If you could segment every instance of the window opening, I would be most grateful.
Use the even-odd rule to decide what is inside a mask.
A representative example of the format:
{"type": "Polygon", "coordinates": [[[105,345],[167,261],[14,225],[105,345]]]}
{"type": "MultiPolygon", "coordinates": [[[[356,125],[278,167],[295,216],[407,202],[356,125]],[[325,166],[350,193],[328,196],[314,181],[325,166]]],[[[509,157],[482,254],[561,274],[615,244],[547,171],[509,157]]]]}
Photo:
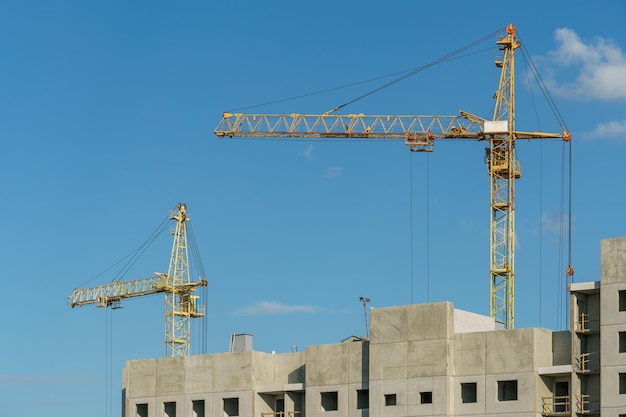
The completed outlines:
{"type": "Polygon", "coordinates": [[[192,417],[205,417],[205,401],[203,400],[193,400],[192,403],[192,417]]]}
{"type": "Polygon", "coordinates": [[[284,417],[285,413],[285,405],[284,398],[282,397],[276,397],[274,403],[274,412],[276,417],[284,417]]]}
{"type": "Polygon", "coordinates": [[[362,390],[357,390],[357,409],[368,409],[369,407],[369,390],[367,389],[360,389],[362,390]]]}
{"type": "Polygon", "coordinates": [[[384,399],[385,397],[385,406],[396,406],[397,404],[397,395],[395,394],[385,394],[384,399]]]}
{"type": "Polygon", "coordinates": [[[148,404],[146,403],[142,403],[144,404],[136,404],[136,416],[139,417],[148,417],[148,404]]]}
{"type": "Polygon", "coordinates": [[[338,410],[338,392],[335,391],[331,392],[321,392],[321,405],[322,411],[334,411],[338,410]]]}
{"type": "Polygon", "coordinates": [[[622,353],[626,352],[626,332],[619,332],[619,344],[618,348],[620,353],[622,353]]]}
{"type": "Polygon", "coordinates": [[[462,403],[477,403],[477,383],[472,382],[470,383],[461,383],[461,397],[462,403]]]}
{"type": "Polygon", "coordinates": [[[432,404],[432,392],[420,392],[420,403],[423,404],[432,404]]]}
{"type": "Polygon", "coordinates": [[[164,416],[167,417],[176,417],[176,403],[174,402],[165,402],[164,405],[164,416]]]}
{"type": "Polygon", "coordinates": [[[231,417],[238,416],[239,414],[239,398],[224,398],[223,401],[223,406],[224,416],[231,417]]]}
{"type": "Polygon", "coordinates": [[[569,381],[555,381],[555,387],[554,391],[555,395],[554,402],[554,411],[560,413],[569,412],[569,381]]]}
{"type": "Polygon", "coordinates": [[[498,401],[512,401],[517,400],[517,380],[508,380],[506,381],[498,381],[498,401]]]}

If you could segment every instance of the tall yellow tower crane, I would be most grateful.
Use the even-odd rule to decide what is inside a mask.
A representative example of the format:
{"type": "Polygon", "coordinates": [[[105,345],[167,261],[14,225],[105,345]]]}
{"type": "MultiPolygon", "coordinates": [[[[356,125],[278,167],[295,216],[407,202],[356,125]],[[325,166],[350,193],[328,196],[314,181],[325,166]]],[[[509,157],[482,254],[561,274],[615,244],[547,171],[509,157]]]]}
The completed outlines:
{"type": "Polygon", "coordinates": [[[515,180],[521,177],[521,167],[515,156],[515,140],[520,139],[562,138],[568,142],[571,137],[568,132],[554,133],[516,131],[515,123],[514,54],[520,45],[514,25],[508,25],[505,34],[495,42],[504,54],[495,64],[501,69],[499,84],[495,97],[495,109],[491,121],[460,110],[460,116],[413,116],[352,114],[339,116],[330,112],[321,115],[283,114],[257,114],[225,113],[214,132],[218,137],[285,138],[313,138],[328,139],[333,138],[371,140],[382,139],[401,139],[412,151],[433,152],[435,139],[471,139],[489,141],[489,146],[486,150],[486,161],[490,178],[490,316],[506,328],[514,328],[514,229],[515,180]]]}
{"type": "Polygon", "coordinates": [[[187,356],[190,351],[190,322],[192,318],[204,317],[204,307],[199,304],[199,296],[192,294],[198,286],[207,286],[207,282],[204,278],[198,281],[191,281],[190,276],[187,240],[187,223],[190,219],[187,213],[185,204],[179,203],[175,212],[171,213],[170,219],[176,222],[173,233],[174,237],[167,274],[157,273],[151,277],[128,281],[115,281],[105,285],[81,289],[75,289],[69,299],[68,304],[72,307],[94,304],[98,307],[120,307],[124,299],[160,293],[165,293],[165,356],[187,356]]]}

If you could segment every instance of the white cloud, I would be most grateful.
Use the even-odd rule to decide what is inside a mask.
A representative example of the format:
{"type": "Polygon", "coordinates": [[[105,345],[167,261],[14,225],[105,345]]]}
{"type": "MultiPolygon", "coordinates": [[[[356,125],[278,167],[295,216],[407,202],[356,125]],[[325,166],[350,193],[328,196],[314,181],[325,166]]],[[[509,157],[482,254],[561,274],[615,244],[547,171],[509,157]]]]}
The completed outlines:
{"type": "Polygon", "coordinates": [[[551,210],[551,211],[542,213],[541,218],[541,226],[544,232],[552,234],[558,236],[566,236],[569,222],[569,218],[567,214],[562,213],[558,210],[551,210]]]}
{"type": "Polygon", "coordinates": [[[314,156],[314,147],[313,145],[309,145],[304,151],[299,153],[299,155],[304,157],[304,158],[308,160],[312,160],[314,156]]]}
{"type": "MultiPolygon", "coordinates": [[[[555,31],[555,38],[559,45],[557,49],[549,52],[547,58],[542,59],[551,69],[547,82],[551,85],[551,89],[562,96],[595,100],[626,100],[626,56],[619,46],[609,40],[599,37],[590,41],[582,40],[573,30],[566,28],[560,28],[555,31]],[[561,83],[556,81],[558,68],[574,68],[577,72],[574,81],[561,83]]],[[[558,78],[563,78],[560,73],[558,78]]]]}
{"type": "Polygon", "coordinates": [[[336,177],[341,176],[342,172],[342,168],[340,167],[331,167],[327,168],[325,175],[326,178],[332,178],[336,177]]]}
{"type": "Polygon", "coordinates": [[[581,136],[585,139],[592,140],[603,139],[626,144],[626,119],[619,121],[611,121],[597,124],[595,128],[590,132],[585,133],[581,136]]]}
{"type": "Polygon", "coordinates": [[[273,301],[262,301],[251,306],[240,309],[232,313],[234,315],[243,315],[247,316],[254,315],[276,315],[296,313],[310,313],[318,311],[316,307],[305,305],[288,305],[273,301]]]}

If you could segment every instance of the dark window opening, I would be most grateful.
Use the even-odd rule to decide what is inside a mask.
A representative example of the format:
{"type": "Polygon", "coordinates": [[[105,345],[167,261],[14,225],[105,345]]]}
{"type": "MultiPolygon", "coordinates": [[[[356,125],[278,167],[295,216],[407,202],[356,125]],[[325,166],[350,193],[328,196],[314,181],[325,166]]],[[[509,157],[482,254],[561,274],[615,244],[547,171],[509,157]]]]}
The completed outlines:
{"type": "Polygon", "coordinates": [[[626,290],[620,290],[619,293],[619,311],[626,311],[626,290]]]}
{"type": "Polygon", "coordinates": [[[477,403],[477,384],[474,382],[470,383],[461,383],[461,397],[462,403],[477,403]]]}
{"type": "Polygon", "coordinates": [[[369,390],[367,389],[363,389],[361,390],[357,390],[357,409],[368,409],[369,407],[369,390]]]}
{"type": "Polygon", "coordinates": [[[517,380],[510,380],[508,381],[498,381],[498,401],[512,401],[517,400],[517,380]]]}
{"type": "Polygon", "coordinates": [[[385,394],[385,406],[393,406],[397,405],[397,398],[396,394],[385,394]]]}
{"type": "Polygon", "coordinates": [[[164,405],[164,415],[167,417],[176,417],[176,403],[174,402],[165,402],[164,405]]]}
{"type": "Polygon", "coordinates": [[[420,392],[420,403],[423,404],[432,404],[432,392],[420,392]]]}
{"type": "Polygon", "coordinates": [[[626,373],[619,373],[619,394],[626,394],[626,373]]]}
{"type": "Polygon", "coordinates": [[[321,392],[321,405],[322,411],[334,411],[338,410],[338,392],[334,391],[335,392],[321,392]]]}
{"type": "Polygon", "coordinates": [[[195,417],[205,417],[205,401],[203,400],[193,400],[192,403],[192,416],[195,417]]]}
{"type": "Polygon", "coordinates": [[[622,353],[626,352],[626,332],[619,332],[619,352],[622,353]]]}
{"type": "Polygon", "coordinates": [[[136,404],[136,417],[148,417],[148,404],[144,404],[136,404]]]}
{"type": "Polygon", "coordinates": [[[554,404],[554,411],[558,413],[564,413],[569,412],[569,381],[556,381],[554,387],[554,393],[555,397],[554,404]]]}
{"type": "Polygon", "coordinates": [[[278,417],[284,417],[285,415],[285,403],[284,398],[280,398],[276,397],[274,403],[274,415],[278,417]]]}
{"type": "Polygon", "coordinates": [[[224,398],[223,401],[223,407],[224,415],[228,417],[232,417],[240,415],[239,414],[239,398],[224,398]]]}

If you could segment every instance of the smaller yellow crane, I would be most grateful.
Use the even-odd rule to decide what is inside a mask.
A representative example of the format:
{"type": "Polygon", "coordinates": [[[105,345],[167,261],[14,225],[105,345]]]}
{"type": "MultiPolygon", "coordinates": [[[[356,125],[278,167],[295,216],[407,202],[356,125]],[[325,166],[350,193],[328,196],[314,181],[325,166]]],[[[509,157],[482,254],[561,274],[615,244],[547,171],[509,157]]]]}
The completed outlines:
{"type": "Polygon", "coordinates": [[[93,304],[97,307],[120,307],[124,299],[160,293],[165,293],[165,356],[187,356],[190,351],[190,319],[204,317],[204,306],[200,305],[198,296],[192,294],[198,286],[208,286],[205,277],[197,281],[191,281],[189,268],[186,224],[190,219],[187,213],[186,204],[179,203],[175,211],[171,213],[169,218],[177,223],[172,233],[174,237],[169,264],[168,273],[156,273],[151,277],[128,281],[115,281],[108,284],[94,287],[74,290],[68,301],[69,306],[73,307],[93,304]]]}

